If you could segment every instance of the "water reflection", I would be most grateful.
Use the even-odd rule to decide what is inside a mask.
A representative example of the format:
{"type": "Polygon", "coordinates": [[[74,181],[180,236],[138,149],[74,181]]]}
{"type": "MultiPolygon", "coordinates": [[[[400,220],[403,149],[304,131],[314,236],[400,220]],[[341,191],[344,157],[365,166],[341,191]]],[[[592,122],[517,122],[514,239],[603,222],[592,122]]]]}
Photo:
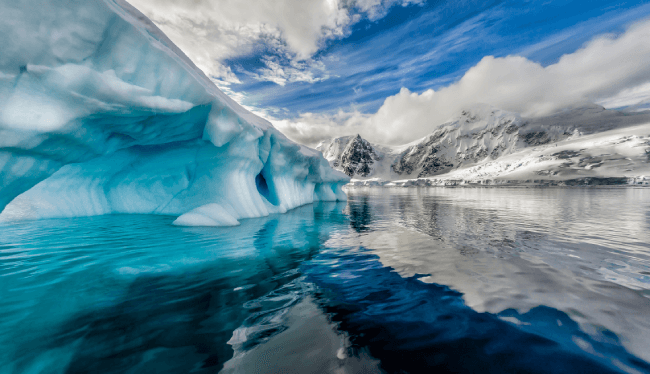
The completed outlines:
{"type": "Polygon", "coordinates": [[[281,317],[311,291],[301,283],[298,265],[315,255],[335,225],[346,225],[349,221],[341,214],[344,204],[327,203],[300,208],[287,215],[277,215],[258,220],[250,220],[235,228],[178,228],[170,225],[172,217],[140,216],[110,216],[36,222],[2,227],[0,306],[0,341],[5,348],[0,355],[1,371],[9,373],[49,372],[142,373],[216,372],[233,356],[233,349],[250,349],[287,329],[281,317]],[[239,341],[232,336],[237,329],[239,341]]]}
{"type": "Polygon", "coordinates": [[[614,373],[624,370],[650,370],[650,365],[636,358],[619,345],[615,334],[608,332],[607,340],[597,340],[585,333],[567,314],[552,308],[540,306],[523,313],[510,309],[498,314],[478,313],[464,304],[461,293],[440,285],[420,282],[421,275],[405,278],[386,267],[368,250],[360,248],[360,254],[332,249],[324,252],[305,266],[310,279],[322,288],[318,296],[321,305],[341,328],[349,333],[353,349],[368,348],[372,355],[381,359],[382,368],[391,373],[431,371],[438,372],[498,373],[511,372],[546,373],[614,373]]]}
{"type": "Polygon", "coordinates": [[[373,203],[372,210],[390,212],[386,215],[377,215],[372,229],[357,237],[360,245],[378,255],[383,265],[392,267],[405,278],[417,274],[429,274],[421,281],[446,285],[462,293],[464,302],[474,310],[497,314],[509,308],[524,313],[540,305],[548,306],[566,313],[593,337],[606,341],[608,332],[614,332],[627,349],[646,360],[650,360],[650,320],[646,317],[650,312],[650,278],[647,273],[650,268],[650,234],[645,228],[647,213],[650,209],[650,191],[629,190],[533,189],[428,189],[409,190],[357,189],[349,191],[351,209],[363,196],[373,203]]]}
{"type": "Polygon", "coordinates": [[[508,189],[358,189],[349,191],[350,202],[309,205],[281,215],[243,221],[235,228],[183,228],[171,226],[172,217],[148,216],[113,216],[31,222],[0,227],[0,345],[0,373],[187,373],[264,373],[287,372],[307,373],[442,372],[567,372],[650,372],[650,323],[649,192],[636,190],[508,189]]]}
{"type": "Polygon", "coordinates": [[[357,204],[350,205],[347,210],[350,217],[350,224],[351,228],[357,232],[361,232],[370,231],[372,222],[371,204],[369,204],[369,197],[366,195],[360,195],[357,204]]]}

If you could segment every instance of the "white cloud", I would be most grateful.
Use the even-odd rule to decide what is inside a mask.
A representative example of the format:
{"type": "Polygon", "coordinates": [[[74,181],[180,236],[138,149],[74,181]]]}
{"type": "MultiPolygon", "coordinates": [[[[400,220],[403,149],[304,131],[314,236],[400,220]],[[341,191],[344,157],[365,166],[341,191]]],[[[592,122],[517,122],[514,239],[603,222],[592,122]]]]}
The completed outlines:
{"type": "Polygon", "coordinates": [[[298,119],[284,120],[270,119],[273,125],[291,139],[297,142],[313,147],[323,140],[342,136],[355,134],[363,132],[366,128],[366,124],[369,116],[356,111],[350,112],[340,111],[333,115],[329,115],[309,113],[304,113],[298,119]]]}
{"type": "Polygon", "coordinates": [[[388,9],[392,4],[397,2],[404,6],[412,4],[421,4],[426,0],[404,0],[400,1],[382,0],[354,0],[349,2],[349,6],[353,6],[363,13],[367,14],[368,18],[372,20],[376,20],[382,18],[385,14],[388,9]]]}
{"type": "Polygon", "coordinates": [[[248,73],[254,78],[261,81],[270,81],[282,86],[289,82],[302,82],[313,83],[330,78],[326,70],[324,63],[310,59],[307,61],[290,60],[286,62],[282,61],[275,57],[267,57],[262,60],[267,68],[260,69],[258,73],[248,73]]]}
{"type": "Polygon", "coordinates": [[[608,108],[618,108],[636,106],[641,106],[639,105],[650,103],[650,82],[631,88],[622,90],[621,92],[615,95],[596,102],[596,103],[608,108]]]}
{"type": "MultiPolygon", "coordinates": [[[[403,144],[428,134],[441,124],[455,116],[463,109],[477,103],[484,103],[503,109],[520,113],[525,116],[537,116],[546,115],[570,106],[586,102],[621,103],[632,106],[634,97],[643,100],[647,99],[646,84],[650,82],[650,20],[632,26],[621,36],[601,35],[573,53],[562,56],[557,63],[546,67],[520,56],[508,56],[503,58],[485,57],[476,65],[468,70],[459,81],[437,91],[429,90],[422,93],[413,93],[404,87],[398,94],[387,98],[377,113],[363,118],[352,127],[345,121],[339,122],[339,136],[357,132],[371,141],[387,144],[403,144]]],[[[319,128],[325,129],[323,138],[335,132],[336,115],[321,124],[316,121],[304,121],[305,114],[291,125],[285,123],[282,128],[290,131],[286,134],[297,141],[309,144],[315,141],[314,135],[319,133],[319,128]],[[306,130],[307,125],[316,128],[306,130]]]]}
{"type": "Polygon", "coordinates": [[[350,25],[360,20],[359,11],[372,19],[380,18],[390,6],[399,3],[403,5],[420,2],[422,0],[253,0],[249,1],[231,0],[129,0],[132,4],[148,17],[208,75],[226,82],[237,83],[237,78],[230,68],[223,64],[224,59],[248,55],[261,46],[289,56],[292,63],[300,62],[299,66],[289,66],[288,71],[278,74],[278,69],[272,65],[278,61],[267,63],[267,69],[258,77],[281,84],[294,81],[312,82],[325,78],[325,74],[319,77],[313,74],[321,68],[311,57],[321,48],[324,40],[344,36],[350,25]]]}

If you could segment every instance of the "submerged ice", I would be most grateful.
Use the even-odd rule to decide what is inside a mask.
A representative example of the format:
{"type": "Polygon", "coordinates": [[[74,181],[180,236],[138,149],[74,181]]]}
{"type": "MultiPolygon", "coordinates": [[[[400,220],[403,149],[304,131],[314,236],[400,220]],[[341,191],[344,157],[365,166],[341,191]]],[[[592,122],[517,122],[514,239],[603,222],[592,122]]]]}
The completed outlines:
{"type": "Polygon", "coordinates": [[[153,23],[123,0],[97,0],[81,2],[27,0],[0,3],[3,52],[0,58],[0,221],[94,215],[117,213],[155,213],[181,216],[174,223],[181,225],[234,225],[241,218],[255,217],[280,212],[318,200],[344,200],[346,195],[340,189],[348,180],[346,176],[331,169],[320,153],[293,143],[264,120],[247,111],[221,92],[153,23]]]}

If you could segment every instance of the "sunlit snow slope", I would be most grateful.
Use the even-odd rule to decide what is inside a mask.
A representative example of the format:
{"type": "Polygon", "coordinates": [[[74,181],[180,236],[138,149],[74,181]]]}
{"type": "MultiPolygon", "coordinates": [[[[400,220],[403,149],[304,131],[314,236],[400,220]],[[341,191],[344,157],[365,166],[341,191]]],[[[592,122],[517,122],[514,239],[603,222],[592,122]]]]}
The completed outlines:
{"type": "Polygon", "coordinates": [[[0,220],[10,220],[117,213],[150,213],[178,215],[177,225],[233,225],[241,218],[263,216],[315,201],[345,199],[341,186],[349,181],[345,175],[332,169],[319,153],[292,143],[266,121],[248,112],[224,94],[147,18],[123,0],[23,0],[0,2],[0,133],[0,220]]]}

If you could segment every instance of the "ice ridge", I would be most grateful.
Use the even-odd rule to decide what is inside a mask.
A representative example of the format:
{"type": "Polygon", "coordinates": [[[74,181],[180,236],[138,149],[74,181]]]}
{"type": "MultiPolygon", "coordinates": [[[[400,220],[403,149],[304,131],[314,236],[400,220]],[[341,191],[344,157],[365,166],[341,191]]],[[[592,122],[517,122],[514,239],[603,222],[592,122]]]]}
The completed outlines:
{"type": "Polygon", "coordinates": [[[180,216],[175,223],[183,225],[232,225],[240,219],[278,213],[318,200],[345,200],[341,188],[349,179],[343,174],[333,170],[319,153],[293,143],[266,121],[250,113],[222,92],[147,18],[123,0],[68,1],[64,0],[0,2],[0,32],[3,36],[0,61],[0,221],[120,213],[154,213],[180,216]]]}

